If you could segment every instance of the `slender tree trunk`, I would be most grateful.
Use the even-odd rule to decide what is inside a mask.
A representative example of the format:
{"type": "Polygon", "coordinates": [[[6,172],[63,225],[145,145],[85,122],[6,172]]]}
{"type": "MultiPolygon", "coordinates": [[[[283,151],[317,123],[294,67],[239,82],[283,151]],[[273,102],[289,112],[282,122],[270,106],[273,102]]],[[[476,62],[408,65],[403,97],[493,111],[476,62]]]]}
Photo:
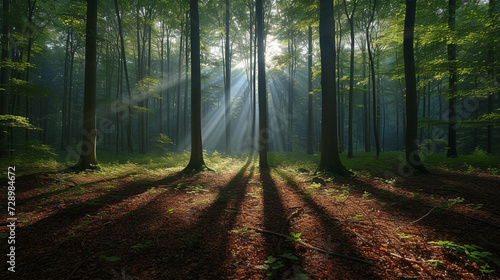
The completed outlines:
{"type": "MultiPolygon", "coordinates": [[[[369,107],[368,96],[369,90],[366,83],[363,86],[364,91],[363,98],[363,102],[364,124],[364,140],[365,152],[370,152],[371,150],[371,146],[369,118],[369,111],[368,113],[369,107]]],[[[363,46],[362,50],[363,58],[363,80],[365,80],[367,76],[366,73],[366,64],[367,64],[365,48],[363,46]]]]}
{"type": "Polygon", "coordinates": [[[416,85],[414,50],[414,28],[416,8],[416,0],[406,0],[406,10],[404,34],[403,48],[404,52],[405,79],[406,85],[406,105],[407,125],[405,143],[406,159],[407,167],[411,173],[416,170],[426,173],[428,173],[421,160],[418,153],[417,137],[418,123],[418,111],[416,85]]]}
{"type": "Polygon", "coordinates": [[[63,97],[61,114],[62,114],[61,118],[62,122],[61,131],[61,145],[60,150],[64,150],[68,126],[67,119],[68,88],[69,72],[70,49],[70,31],[68,30],[66,41],[65,54],[65,59],[63,75],[63,97]]]}
{"type": "MultiPolygon", "coordinates": [[[[74,62],[76,51],[76,46],[72,43],[70,47],[70,55],[69,76],[68,95],[68,99],[67,124],[68,126],[66,130],[66,134],[65,138],[66,140],[65,144],[68,145],[69,143],[69,139],[73,136],[70,124],[73,118],[72,115],[72,106],[73,84],[74,62]]],[[[73,42],[73,37],[74,35],[72,33],[71,37],[72,37],[71,41],[73,42]]]]}
{"type": "Polygon", "coordinates": [[[344,126],[343,115],[344,111],[343,100],[343,95],[341,92],[341,79],[342,75],[341,60],[341,52],[343,48],[342,41],[342,35],[341,12],[342,11],[338,10],[338,25],[339,30],[338,35],[338,43],[336,44],[337,48],[336,62],[337,69],[336,74],[337,72],[337,80],[336,84],[337,88],[337,97],[338,103],[337,101],[338,124],[337,129],[338,127],[338,148],[340,153],[344,152],[344,126]]]}
{"type": "Polygon", "coordinates": [[[116,11],[119,30],[121,49],[121,57],[123,64],[123,71],[124,71],[127,88],[128,98],[128,112],[127,133],[127,144],[129,152],[133,154],[132,139],[132,97],[130,83],[128,73],[126,57],[124,41],[121,20],[119,12],[118,4],[117,0],[114,0],[115,4],[115,11],[116,11]]]}
{"type": "Polygon", "coordinates": [[[267,95],[266,84],[265,61],[264,38],[264,29],[263,6],[263,0],[256,0],[256,11],[257,33],[258,55],[258,85],[259,117],[259,165],[262,170],[268,168],[267,154],[268,148],[269,133],[267,125],[267,95]]]}
{"type": "Polygon", "coordinates": [[[167,81],[166,93],[167,99],[166,98],[167,104],[166,103],[167,110],[167,134],[170,138],[172,132],[171,128],[171,124],[173,119],[173,115],[171,118],[171,111],[173,111],[173,106],[171,106],[172,102],[170,101],[174,98],[171,97],[171,81],[170,68],[171,56],[170,35],[170,31],[171,30],[167,29],[167,77],[166,81],[167,81]]]}
{"type": "Polygon", "coordinates": [[[457,140],[456,136],[457,124],[456,105],[457,95],[457,75],[456,54],[455,31],[456,5],[456,0],[449,0],[449,10],[448,27],[452,36],[452,42],[447,45],[448,55],[448,60],[450,64],[449,69],[449,112],[448,119],[449,117],[448,138],[448,146],[447,157],[457,157],[457,140]]]}
{"type": "Polygon", "coordinates": [[[307,125],[307,154],[314,154],[313,143],[313,96],[312,75],[312,60],[313,52],[312,54],[313,49],[312,44],[312,28],[313,27],[309,26],[308,31],[308,116],[307,125]]]}
{"type": "Polygon", "coordinates": [[[286,140],[287,147],[287,151],[293,152],[293,121],[294,87],[294,48],[293,29],[289,27],[288,49],[289,57],[290,55],[289,62],[289,70],[288,93],[289,93],[288,100],[288,135],[286,140]]]}
{"type": "MultiPolygon", "coordinates": [[[[488,125],[487,130],[487,154],[493,154],[494,147],[493,134],[493,125],[488,125]]],[[[488,59],[489,63],[493,64],[495,60],[495,45],[490,37],[490,42],[488,48],[488,59]]],[[[490,83],[490,86],[494,87],[495,83],[495,69],[491,64],[488,68],[488,79],[490,83]]],[[[495,93],[493,90],[488,96],[488,113],[490,114],[494,112],[494,99],[495,93]]],[[[493,21],[495,16],[495,6],[498,0],[489,0],[489,19],[493,21]]]]}
{"type": "MultiPolygon", "coordinates": [[[[249,7],[250,20],[249,21],[249,69],[248,67],[249,75],[249,97],[251,105],[252,109],[254,104],[253,93],[253,71],[252,73],[253,65],[252,67],[253,61],[253,48],[252,44],[253,38],[253,17],[252,2],[250,2],[249,7]]],[[[250,138],[250,147],[251,151],[249,152],[253,153],[253,147],[255,132],[255,117],[252,110],[250,110],[250,114],[249,112],[251,122],[250,125],[251,125],[250,138]]]]}
{"type": "Polygon", "coordinates": [[[85,58],[84,100],[83,129],[80,160],[73,169],[78,170],[83,170],[93,168],[97,165],[96,146],[97,127],[96,126],[96,104],[97,70],[97,63],[96,59],[97,55],[96,45],[97,31],[97,0],[87,0],[87,16],[86,35],[85,58]]]}
{"type": "Polygon", "coordinates": [[[354,21],[353,19],[356,8],[358,2],[354,0],[353,8],[350,16],[347,10],[347,4],[345,0],[344,0],[344,4],[345,12],[346,16],[347,16],[350,27],[351,42],[350,65],[349,95],[348,130],[348,152],[347,157],[352,159],[353,155],[353,120],[354,100],[353,102],[354,94],[354,57],[355,51],[354,46],[355,42],[354,25],[354,21]]]}
{"type": "Polygon", "coordinates": [[[164,77],[164,46],[165,26],[164,21],[162,21],[161,26],[161,31],[160,52],[160,83],[161,87],[159,103],[159,133],[162,134],[163,130],[163,108],[164,88],[165,84],[164,77]]]}
{"type": "Polygon", "coordinates": [[[230,43],[229,39],[230,25],[230,1],[226,0],[226,24],[225,28],[226,32],[225,43],[225,84],[224,82],[225,90],[225,111],[226,129],[225,127],[226,133],[226,153],[229,154],[231,153],[231,102],[230,104],[231,96],[231,62],[230,43]]]}
{"type": "Polygon", "coordinates": [[[176,126],[176,140],[177,150],[180,151],[182,146],[180,142],[180,110],[181,94],[180,96],[181,88],[181,81],[182,65],[182,61],[183,39],[184,27],[184,23],[182,20],[181,25],[181,31],[180,38],[178,66],[177,88],[176,112],[176,119],[177,117],[176,126]]]}
{"type": "Polygon", "coordinates": [[[340,160],[338,149],[337,126],[336,90],[335,71],[336,67],[335,54],[335,24],[333,16],[333,1],[327,0],[320,0],[320,27],[321,73],[322,101],[322,108],[321,113],[322,117],[321,128],[321,154],[319,166],[317,171],[324,172],[330,172],[342,175],[349,175],[350,172],[345,168],[340,160]]]}
{"type": "Polygon", "coordinates": [[[185,172],[201,171],[207,168],[204,162],[203,155],[202,144],[201,121],[201,82],[200,53],[200,42],[199,23],[198,0],[190,0],[191,36],[191,114],[191,155],[190,160],[184,171],[185,172]]]}
{"type": "MultiPolygon", "coordinates": [[[[188,125],[187,121],[188,99],[188,79],[189,57],[189,50],[188,35],[190,35],[186,33],[185,48],[185,69],[184,90],[184,119],[183,132],[183,136],[185,140],[183,141],[184,149],[185,150],[187,150],[187,129],[188,125]]],[[[186,27],[189,23],[188,12],[187,14],[186,12],[186,27]]]]}
{"type": "Polygon", "coordinates": [[[378,158],[380,153],[379,129],[378,124],[378,118],[376,86],[375,74],[375,70],[373,57],[373,53],[371,49],[370,31],[370,27],[373,21],[375,12],[376,4],[376,0],[374,0],[373,4],[370,18],[366,27],[366,32],[367,50],[368,54],[371,73],[372,91],[372,102],[373,108],[372,106],[373,113],[372,111],[373,117],[372,115],[373,120],[374,136],[376,152],[376,158],[378,158]]]}

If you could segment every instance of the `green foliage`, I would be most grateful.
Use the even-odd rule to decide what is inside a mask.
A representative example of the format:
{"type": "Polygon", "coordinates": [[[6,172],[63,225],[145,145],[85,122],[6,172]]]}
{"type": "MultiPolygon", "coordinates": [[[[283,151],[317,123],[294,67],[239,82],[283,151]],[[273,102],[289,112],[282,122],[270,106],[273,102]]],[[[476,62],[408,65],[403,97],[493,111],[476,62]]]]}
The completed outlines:
{"type": "Polygon", "coordinates": [[[287,241],[292,242],[297,241],[301,241],[301,238],[300,237],[302,233],[289,232],[290,236],[287,236],[287,241]]]}
{"type": "Polygon", "coordinates": [[[135,245],[131,246],[131,248],[135,248],[142,249],[146,248],[150,246],[152,242],[152,240],[149,240],[144,243],[145,244],[139,243],[135,245]]]}
{"type": "Polygon", "coordinates": [[[432,241],[428,243],[440,246],[445,248],[465,255],[469,261],[475,262],[480,265],[480,271],[483,273],[491,273],[496,270],[490,269],[490,264],[500,265],[500,259],[494,257],[494,255],[490,252],[486,251],[480,246],[474,244],[470,244],[460,245],[455,243],[451,241],[446,241],[443,240],[439,241],[432,241]]]}
{"type": "Polygon", "coordinates": [[[491,113],[487,113],[475,119],[467,120],[460,122],[464,126],[470,126],[474,127],[488,125],[493,125],[497,126],[500,125],[500,109],[497,109],[497,110],[491,113]]]}
{"type": "Polygon", "coordinates": [[[342,202],[346,200],[348,197],[350,193],[350,187],[348,186],[342,185],[342,186],[337,188],[335,187],[330,188],[326,189],[325,190],[326,195],[331,196],[338,202],[342,202]]]}
{"type": "Polygon", "coordinates": [[[161,151],[166,152],[168,152],[170,147],[174,145],[172,140],[166,135],[162,133],[160,133],[159,136],[155,137],[152,141],[154,142],[156,148],[161,151]]]}
{"type": "Polygon", "coordinates": [[[33,130],[40,130],[40,128],[36,127],[30,123],[29,118],[13,115],[0,115],[0,129],[2,129],[6,134],[7,132],[7,128],[11,127],[28,129],[33,130]]]}
{"type": "Polygon", "coordinates": [[[119,261],[122,259],[116,256],[111,256],[109,257],[104,255],[100,255],[99,258],[100,259],[101,259],[111,262],[119,261]]]}
{"type": "Polygon", "coordinates": [[[50,96],[54,96],[54,93],[48,89],[43,87],[40,87],[32,83],[27,81],[14,78],[11,79],[11,85],[10,83],[12,93],[20,96],[31,97],[29,98],[35,97],[50,96]]]}

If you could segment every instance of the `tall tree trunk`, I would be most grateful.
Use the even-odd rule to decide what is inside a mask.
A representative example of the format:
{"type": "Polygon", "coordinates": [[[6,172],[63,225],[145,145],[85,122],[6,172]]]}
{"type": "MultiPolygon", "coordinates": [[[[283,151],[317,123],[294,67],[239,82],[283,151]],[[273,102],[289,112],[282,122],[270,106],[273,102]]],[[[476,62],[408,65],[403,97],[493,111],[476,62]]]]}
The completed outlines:
{"type": "Polygon", "coordinates": [[[231,153],[231,102],[230,104],[231,96],[231,62],[230,43],[229,39],[230,25],[230,1],[226,0],[226,24],[225,29],[226,33],[225,42],[225,81],[224,85],[225,89],[225,111],[226,129],[225,127],[226,135],[226,153],[229,154],[231,153]]]}
{"type": "MultiPolygon", "coordinates": [[[[184,150],[187,150],[187,129],[188,125],[187,121],[188,99],[188,79],[189,57],[189,50],[188,35],[189,35],[186,31],[185,50],[185,69],[184,90],[184,111],[183,109],[184,114],[183,119],[184,119],[183,132],[183,138],[185,139],[183,142],[184,150]]],[[[189,23],[188,12],[187,14],[186,12],[186,27],[189,23]]]]}
{"type": "MultiPolygon", "coordinates": [[[[487,130],[487,154],[493,154],[494,141],[493,140],[493,125],[488,125],[487,130]]],[[[489,63],[493,64],[495,60],[495,46],[491,38],[490,39],[488,50],[488,59],[489,63]]],[[[495,70],[492,65],[488,67],[488,79],[491,87],[495,86],[495,70]]],[[[494,100],[495,92],[492,91],[488,96],[488,113],[490,114],[494,112],[494,100]]],[[[497,0],[489,0],[489,18],[492,22],[494,20],[495,12],[495,7],[497,0]]]]}
{"type": "MultiPolygon", "coordinates": [[[[363,98],[363,104],[364,126],[364,140],[365,152],[370,152],[371,150],[371,144],[369,118],[369,105],[368,98],[369,90],[367,86],[367,82],[363,86],[364,91],[363,98]]],[[[366,56],[366,52],[364,46],[364,44],[362,44],[363,66],[363,80],[365,80],[367,76],[366,73],[366,68],[367,63],[366,56]]]]}
{"type": "Polygon", "coordinates": [[[354,21],[353,19],[356,8],[358,2],[354,0],[354,2],[351,14],[349,15],[347,8],[347,4],[345,0],[344,1],[344,5],[345,11],[350,27],[351,42],[350,65],[349,95],[348,124],[348,152],[347,157],[352,159],[353,155],[353,117],[354,103],[353,99],[354,89],[354,57],[355,51],[354,46],[355,42],[354,25],[354,21]]]}
{"type": "Polygon", "coordinates": [[[70,49],[70,30],[68,30],[66,40],[65,55],[65,59],[63,75],[63,94],[62,107],[61,114],[62,114],[61,118],[62,122],[61,129],[61,145],[60,149],[63,150],[65,145],[68,126],[67,117],[68,89],[69,71],[70,49]]]}
{"type": "Polygon", "coordinates": [[[341,53],[343,48],[342,41],[342,31],[341,16],[341,11],[339,8],[338,13],[338,26],[337,24],[339,30],[338,35],[337,51],[336,56],[337,67],[336,71],[337,75],[337,84],[336,82],[337,90],[337,97],[338,103],[337,101],[338,124],[337,129],[338,127],[338,147],[339,153],[344,152],[344,128],[343,115],[344,111],[343,100],[343,95],[341,92],[341,79],[342,75],[341,60],[341,53]]]}
{"type": "Polygon", "coordinates": [[[372,96],[372,106],[373,104],[372,111],[372,117],[374,132],[374,136],[376,152],[376,158],[379,158],[380,150],[379,129],[378,124],[379,120],[378,113],[376,88],[375,71],[373,53],[371,49],[370,26],[373,21],[375,12],[376,4],[376,0],[374,0],[370,18],[367,25],[366,30],[367,49],[369,60],[370,70],[371,74],[372,96]]]}
{"type": "Polygon", "coordinates": [[[200,48],[199,18],[198,5],[198,0],[190,0],[191,36],[191,155],[189,163],[183,171],[186,172],[201,171],[207,168],[204,162],[203,155],[202,144],[201,121],[201,87],[200,48]]]}
{"type": "Polygon", "coordinates": [[[162,134],[163,130],[163,109],[164,87],[165,83],[164,78],[164,46],[165,26],[164,21],[162,21],[161,26],[161,31],[160,52],[160,83],[161,87],[159,103],[159,133],[162,134]]]}
{"type": "Polygon", "coordinates": [[[177,99],[175,105],[176,103],[176,119],[177,117],[176,126],[176,138],[175,145],[177,145],[177,151],[181,151],[182,146],[180,142],[181,141],[180,134],[180,110],[181,94],[180,96],[181,88],[181,83],[182,63],[182,59],[184,28],[184,21],[181,22],[179,53],[178,65],[177,90],[177,99]]]}
{"type": "Polygon", "coordinates": [[[336,66],[335,55],[335,24],[333,16],[333,1],[329,0],[320,0],[320,24],[319,28],[320,36],[321,64],[322,109],[321,112],[322,119],[321,126],[321,154],[319,166],[317,171],[324,172],[330,172],[342,175],[349,175],[350,172],[346,169],[340,160],[338,149],[337,128],[336,88],[335,73],[336,66]]]}
{"type": "Polygon", "coordinates": [[[448,116],[449,120],[448,133],[448,146],[447,157],[457,157],[457,140],[456,136],[457,124],[456,103],[457,99],[457,74],[456,55],[455,30],[456,8],[456,0],[449,0],[449,8],[448,27],[450,31],[452,38],[451,42],[447,46],[449,66],[449,112],[448,116]]]}
{"type": "Polygon", "coordinates": [[[127,88],[128,98],[128,110],[127,131],[127,144],[129,152],[133,154],[132,139],[132,97],[130,83],[128,73],[126,57],[124,41],[121,20],[119,12],[118,4],[117,0],[114,0],[115,6],[115,11],[116,11],[119,30],[120,41],[121,47],[121,57],[123,64],[123,71],[124,71],[127,88]]]}
{"type": "Polygon", "coordinates": [[[313,96],[312,75],[312,58],[313,52],[312,54],[313,49],[312,44],[312,28],[313,27],[309,26],[308,31],[308,109],[307,132],[307,154],[314,154],[313,143],[313,96]]]}
{"type": "Polygon", "coordinates": [[[404,39],[403,43],[405,76],[406,88],[406,105],[407,125],[405,143],[406,159],[407,167],[411,173],[416,170],[426,173],[428,173],[421,160],[418,153],[417,137],[418,123],[418,111],[416,85],[414,50],[414,28],[416,8],[416,0],[406,0],[406,12],[404,28],[404,39]]]}
{"type": "Polygon", "coordinates": [[[294,41],[293,36],[294,36],[292,26],[289,29],[290,34],[289,35],[288,42],[289,64],[289,79],[288,88],[289,86],[288,93],[289,93],[288,100],[288,126],[287,147],[287,151],[293,152],[293,121],[294,87],[294,41]]]}
{"type": "Polygon", "coordinates": [[[75,170],[83,170],[93,168],[97,166],[96,145],[97,128],[96,125],[96,99],[97,77],[97,63],[96,59],[97,55],[96,45],[97,31],[97,0],[88,0],[87,3],[86,46],[85,44],[85,67],[84,90],[84,98],[83,131],[81,146],[81,153],[79,162],[74,167],[75,170]]]}
{"type": "Polygon", "coordinates": [[[266,84],[265,61],[264,38],[264,29],[263,6],[263,0],[256,0],[256,13],[257,33],[258,55],[258,91],[259,113],[259,165],[262,170],[268,168],[267,154],[268,148],[269,133],[267,125],[267,93],[266,84]]]}

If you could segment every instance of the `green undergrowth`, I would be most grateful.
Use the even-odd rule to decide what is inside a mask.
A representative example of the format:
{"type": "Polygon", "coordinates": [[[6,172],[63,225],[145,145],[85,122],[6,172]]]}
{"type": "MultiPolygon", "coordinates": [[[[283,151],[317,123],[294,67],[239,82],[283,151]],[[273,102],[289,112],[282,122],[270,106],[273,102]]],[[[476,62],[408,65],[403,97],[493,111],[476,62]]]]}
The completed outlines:
{"type": "MultiPolygon", "coordinates": [[[[84,172],[112,176],[121,176],[141,174],[151,178],[159,178],[182,170],[189,161],[190,155],[188,151],[181,153],[167,153],[141,154],[119,153],[108,151],[98,151],[99,170],[84,172]]],[[[1,166],[16,166],[16,176],[36,173],[61,171],[77,163],[68,160],[67,152],[57,152],[48,146],[34,143],[31,148],[25,150],[13,158],[1,158],[0,162],[1,166]]],[[[447,158],[444,153],[426,154],[421,154],[422,159],[427,168],[451,171],[480,172],[500,175],[500,157],[496,155],[489,155],[481,150],[476,150],[472,155],[460,155],[456,158],[447,158]]],[[[404,163],[404,152],[383,152],[377,160],[374,152],[355,152],[353,158],[347,158],[345,153],[340,154],[342,163],[357,176],[366,177],[379,177],[389,172],[396,173],[404,163]]],[[[271,152],[267,155],[271,166],[309,175],[314,175],[320,159],[319,153],[311,155],[307,154],[303,151],[293,152],[271,152]]],[[[204,151],[205,164],[217,174],[237,172],[248,159],[249,153],[229,156],[216,151],[210,152],[204,151]]],[[[258,168],[258,155],[254,154],[252,159],[254,166],[258,168]]]]}

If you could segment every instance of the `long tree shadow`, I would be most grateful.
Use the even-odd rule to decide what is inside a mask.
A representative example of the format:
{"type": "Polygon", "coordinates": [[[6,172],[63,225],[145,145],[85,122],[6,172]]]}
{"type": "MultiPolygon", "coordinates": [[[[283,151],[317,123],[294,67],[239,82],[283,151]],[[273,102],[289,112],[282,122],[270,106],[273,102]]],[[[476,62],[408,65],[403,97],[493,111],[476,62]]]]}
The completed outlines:
{"type": "MultiPolygon", "coordinates": [[[[336,244],[341,245],[337,250],[346,255],[361,259],[363,259],[360,249],[352,244],[352,236],[348,236],[349,234],[341,229],[338,224],[334,223],[337,219],[326,212],[323,207],[318,204],[313,198],[302,190],[294,179],[283,171],[276,169],[276,171],[281,177],[285,179],[288,186],[291,190],[301,197],[307,208],[312,210],[320,217],[321,225],[325,232],[329,233],[330,236],[334,236],[336,244]]],[[[335,267],[330,267],[330,276],[338,278],[349,277],[349,279],[381,279],[379,275],[374,270],[372,265],[358,262],[342,258],[337,258],[335,261],[335,267]]]]}
{"type": "MultiPolygon", "coordinates": [[[[290,236],[290,222],[286,216],[290,214],[284,206],[282,199],[279,194],[278,188],[268,168],[260,169],[260,179],[262,184],[263,190],[264,218],[264,229],[268,231],[290,236]]],[[[291,253],[296,256],[298,255],[295,246],[290,242],[284,242],[283,237],[270,234],[264,234],[265,242],[264,246],[267,255],[278,260],[274,262],[282,261],[286,265],[282,268],[276,269],[272,267],[276,267],[276,263],[270,263],[269,273],[272,279],[276,279],[283,278],[291,274],[292,267],[300,265],[304,260],[300,255],[296,261],[280,258],[280,256],[286,253],[291,253]]]]}
{"type": "MultiPolygon", "coordinates": [[[[427,241],[449,240],[461,244],[475,244],[484,247],[486,250],[498,255],[500,252],[500,233],[497,226],[486,221],[482,221],[456,211],[456,206],[455,201],[446,199],[441,204],[433,204],[428,202],[421,198],[419,193],[414,193],[412,198],[394,191],[389,188],[384,188],[372,181],[363,180],[354,177],[344,179],[341,182],[355,187],[358,193],[368,193],[380,203],[385,212],[392,213],[400,223],[417,227],[422,226],[435,232],[434,237],[438,240],[429,240],[427,241]]],[[[411,191],[416,191],[415,187],[404,186],[405,182],[395,184],[394,187],[411,191]]],[[[436,177],[432,177],[436,184],[441,184],[436,177]]]]}
{"type": "MultiPolygon", "coordinates": [[[[245,197],[248,182],[253,175],[253,165],[250,169],[251,159],[250,157],[234,177],[226,184],[220,188],[214,201],[209,205],[188,205],[186,217],[169,218],[165,214],[167,210],[164,202],[170,199],[171,193],[167,192],[161,194],[153,200],[125,216],[106,225],[93,234],[96,238],[100,236],[109,236],[108,240],[101,238],[91,245],[100,250],[94,254],[103,254],[108,255],[118,252],[121,259],[120,264],[125,264],[127,269],[149,279],[231,279],[230,273],[237,268],[234,264],[229,264],[224,261],[230,256],[228,241],[230,237],[229,231],[233,228],[245,197]],[[143,243],[148,240],[153,241],[150,247],[139,250],[130,248],[130,244],[143,243]],[[133,227],[123,225],[132,221],[137,225],[133,227]],[[112,236],[115,231],[117,236],[112,236]]],[[[82,269],[75,276],[87,277],[95,275],[105,275],[110,276],[110,265],[98,267],[98,270],[90,273],[82,269]]],[[[183,200],[175,203],[189,203],[192,197],[194,202],[200,202],[196,197],[204,194],[189,194],[183,191],[176,190],[183,193],[183,200]]],[[[100,261],[94,258],[93,264],[100,261]]],[[[192,182],[197,185],[197,180],[192,182]]]]}
{"type": "MultiPolygon", "coordinates": [[[[63,250],[67,240],[76,237],[69,234],[73,227],[77,226],[76,222],[85,217],[97,217],[102,213],[102,209],[111,205],[117,204],[131,197],[139,195],[147,191],[144,187],[144,183],[136,183],[132,182],[117,190],[114,190],[98,198],[93,200],[67,206],[61,206],[61,209],[56,209],[54,213],[42,219],[25,226],[16,227],[16,251],[23,252],[15,262],[22,267],[30,267],[30,263],[36,263],[38,267],[32,267],[32,269],[26,269],[18,271],[18,276],[25,279],[45,279],[57,270],[57,264],[53,261],[60,258],[59,248],[63,250]]],[[[173,174],[157,182],[158,184],[171,185],[183,178],[177,174],[173,174]]],[[[63,259],[60,261],[72,261],[67,259],[63,259]]]]}
{"type": "Polygon", "coordinates": [[[435,171],[431,177],[414,176],[402,180],[398,180],[394,183],[394,187],[414,192],[416,191],[435,196],[449,197],[451,198],[460,197],[465,199],[464,203],[473,206],[481,205],[480,210],[496,215],[498,225],[500,226],[500,187],[500,177],[491,175],[486,176],[472,173],[463,173],[444,171],[435,171]]]}

